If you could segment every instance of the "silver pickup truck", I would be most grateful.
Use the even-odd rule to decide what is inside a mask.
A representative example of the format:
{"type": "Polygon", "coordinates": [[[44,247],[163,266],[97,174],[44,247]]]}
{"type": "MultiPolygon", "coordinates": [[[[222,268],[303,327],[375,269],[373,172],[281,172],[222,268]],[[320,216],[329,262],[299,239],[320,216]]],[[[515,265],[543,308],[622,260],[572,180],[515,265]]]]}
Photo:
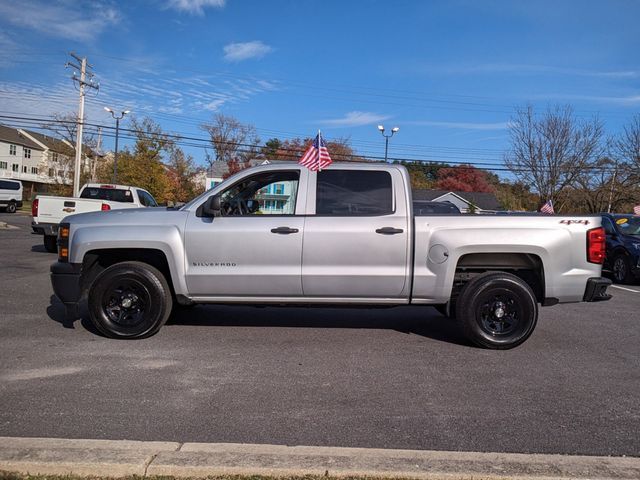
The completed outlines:
{"type": "Polygon", "coordinates": [[[545,306],[568,302],[608,300],[607,287],[611,282],[601,276],[605,237],[600,217],[539,216],[413,215],[409,177],[405,167],[386,164],[336,164],[320,172],[312,172],[292,162],[245,169],[179,209],[149,208],[74,215],[63,219],[58,236],[59,261],[51,266],[51,279],[56,296],[67,306],[67,315],[77,318],[79,301],[86,296],[90,318],[101,333],[114,338],[142,338],[156,333],[169,317],[173,307],[203,304],[403,305],[432,305],[448,316],[456,317],[469,340],[482,347],[504,349],[515,347],[531,336],[537,321],[539,304],[545,306]]]}

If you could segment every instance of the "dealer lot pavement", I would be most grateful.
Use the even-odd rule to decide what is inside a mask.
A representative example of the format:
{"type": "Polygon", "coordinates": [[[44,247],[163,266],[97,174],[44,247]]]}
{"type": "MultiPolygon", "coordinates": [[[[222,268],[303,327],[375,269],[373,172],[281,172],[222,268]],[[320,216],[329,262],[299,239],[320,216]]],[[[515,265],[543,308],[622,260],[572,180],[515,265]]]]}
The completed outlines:
{"type": "Polygon", "coordinates": [[[0,214],[0,220],[20,229],[0,229],[0,436],[15,436],[252,443],[468,451],[640,456],[640,286],[611,290],[615,298],[606,303],[565,305],[542,309],[540,322],[531,339],[517,349],[503,352],[481,350],[467,345],[456,326],[430,308],[350,309],[257,308],[220,306],[199,307],[181,313],[156,336],[142,341],[114,341],[97,336],[85,321],[63,326],[63,307],[53,298],[47,271],[54,258],[41,247],[41,238],[29,233],[29,216],[0,214]]]}

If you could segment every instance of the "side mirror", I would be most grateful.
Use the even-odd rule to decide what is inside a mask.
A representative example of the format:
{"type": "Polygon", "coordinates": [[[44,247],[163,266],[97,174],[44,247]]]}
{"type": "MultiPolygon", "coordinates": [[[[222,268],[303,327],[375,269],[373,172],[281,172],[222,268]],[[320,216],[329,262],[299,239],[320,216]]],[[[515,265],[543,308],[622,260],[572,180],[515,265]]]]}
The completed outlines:
{"type": "Polygon", "coordinates": [[[204,216],[211,217],[216,217],[221,215],[220,197],[216,195],[208,198],[202,207],[202,212],[204,216]]]}

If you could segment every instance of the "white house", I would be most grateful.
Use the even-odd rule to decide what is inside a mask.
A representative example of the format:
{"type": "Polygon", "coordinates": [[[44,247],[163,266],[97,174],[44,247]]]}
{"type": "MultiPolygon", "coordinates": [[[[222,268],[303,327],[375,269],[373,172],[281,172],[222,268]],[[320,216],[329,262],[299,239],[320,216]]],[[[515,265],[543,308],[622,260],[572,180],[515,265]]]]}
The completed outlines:
{"type": "MultiPolygon", "coordinates": [[[[59,139],[33,131],[0,125],[0,178],[11,178],[23,181],[24,195],[27,199],[37,192],[46,192],[50,184],[71,184],[73,180],[72,175],[73,159],[69,156],[75,149],[68,141],[59,139]]],[[[83,157],[83,168],[90,169],[92,160],[86,153],[83,157]]]]}
{"type": "Polygon", "coordinates": [[[468,213],[472,212],[479,213],[494,213],[503,209],[494,194],[483,192],[468,192],[440,190],[413,190],[413,200],[418,201],[422,200],[427,201],[449,202],[453,204],[463,213],[468,213]]]}

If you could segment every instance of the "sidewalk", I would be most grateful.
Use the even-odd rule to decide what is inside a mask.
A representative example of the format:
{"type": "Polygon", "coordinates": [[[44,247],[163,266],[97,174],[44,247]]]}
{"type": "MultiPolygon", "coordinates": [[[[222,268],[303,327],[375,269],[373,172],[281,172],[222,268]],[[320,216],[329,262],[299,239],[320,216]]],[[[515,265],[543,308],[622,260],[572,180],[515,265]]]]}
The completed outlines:
{"type": "Polygon", "coordinates": [[[425,479],[519,479],[640,479],[640,459],[625,457],[600,457],[523,454],[425,451],[241,444],[221,444],[55,439],[0,437],[0,470],[34,474],[68,474],[118,477],[128,475],[170,475],[178,477],[191,477],[232,474],[281,476],[290,475],[406,477],[425,479]]]}

